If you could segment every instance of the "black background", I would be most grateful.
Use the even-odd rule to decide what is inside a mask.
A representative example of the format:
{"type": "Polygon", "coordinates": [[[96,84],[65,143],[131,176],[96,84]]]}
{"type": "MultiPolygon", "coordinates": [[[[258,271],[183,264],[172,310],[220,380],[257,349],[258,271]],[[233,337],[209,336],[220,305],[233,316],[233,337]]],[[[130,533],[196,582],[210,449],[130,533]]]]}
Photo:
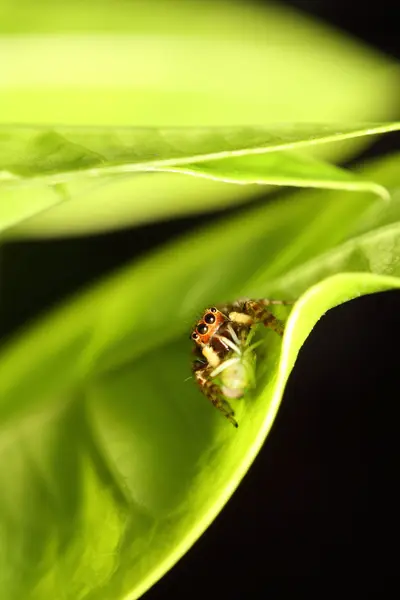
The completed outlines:
{"type": "MultiPolygon", "coordinates": [[[[200,597],[258,598],[264,596],[276,576],[331,576],[396,575],[398,554],[395,549],[399,532],[397,483],[399,466],[396,434],[399,428],[396,406],[399,396],[398,374],[399,364],[397,347],[400,339],[400,292],[388,292],[358,299],[330,311],[317,325],[302,350],[288,384],[279,414],[266,443],[249,472],[228,504],[213,524],[178,564],[144,596],[145,600],[178,599],[200,597]]],[[[207,214],[197,218],[187,218],[89,238],[12,244],[2,249],[0,333],[3,340],[19,327],[76,290],[154,247],[204,223],[207,214]]],[[[354,5],[347,0],[297,1],[289,3],[346,31],[395,57],[400,58],[400,6],[388,0],[354,5]]],[[[397,135],[391,135],[377,142],[365,155],[380,155],[399,147],[397,135]]]]}

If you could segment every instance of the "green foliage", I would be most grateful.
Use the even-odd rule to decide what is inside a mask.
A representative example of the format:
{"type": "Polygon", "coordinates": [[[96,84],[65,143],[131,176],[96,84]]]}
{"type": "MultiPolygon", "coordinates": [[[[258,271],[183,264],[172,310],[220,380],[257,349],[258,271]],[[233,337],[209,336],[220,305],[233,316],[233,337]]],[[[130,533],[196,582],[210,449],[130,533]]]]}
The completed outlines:
{"type": "Polygon", "coordinates": [[[17,7],[12,0],[2,0],[0,7],[0,32],[7,34],[0,38],[0,56],[13,58],[2,61],[0,77],[2,84],[0,111],[2,122],[78,125],[143,126],[224,126],[288,122],[339,122],[380,121],[393,118],[396,114],[399,88],[399,69],[396,63],[321,23],[315,22],[296,12],[272,3],[265,7],[249,2],[215,0],[211,2],[168,0],[168,10],[164,0],[119,1],[117,9],[108,0],[71,0],[64,2],[20,0],[17,7]]]}
{"type": "Polygon", "coordinates": [[[387,198],[384,188],[359,176],[312,157],[300,155],[286,149],[295,149],[399,129],[400,123],[370,126],[304,125],[298,124],[263,127],[229,128],[183,128],[149,129],[61,128],[54,129],[6,127],[0,128],[0,163],[2,203],[0,207],[0,232],[12,227],[11,236],[68,234],[87,232],[156,219],[168,215],[198,212],[252,198],[252,194],[231,193],[226,184],[256,187],[262,185],[277,185],[332,188],[359,191],[368,190],[387,198]],[[188,175],[195,176],[194,182],[188,175]]]}
{"type": "Polygon", "coordinates": [[[195,3],[165,2],[121,2],[114,11],[107,2],[20,2],[18,19],[14,2],[6,0],[0,8],[0,55],[13,56],[0,67],[0,229],[2,240],[90,233],[245,202],[275,185],[319,189],[293,190],[227,220],[211,223],[130,265],[77,295],[0,347],[0,596],[10,600],[117,600],[138,598],[184,554],[220,511],[250,466],[270,430],[298,352],[318,319],[329,309],[352,298],[400,286],[400,155],[396,154],[350,171],[333,164],[334,160],[354,154],[371,135],[399,129],[399,123],[380,123],[394,118],[399,67],[324,26],[273,5],[267,8],[203,2],[200,14],[195,3]],[[204,306],[245,296],[298,300],[289,316],[282,308],[280,316],[288,319],[283,342],[272,331],[264,331],[266,353],[259,355],[255,393],[234,403],[240,427],[236,430],[209,404],[190,380],[190,328],[204,306]]]}
{"type": "Polygon", "coordinates": [[[388,261],[388,248],[381,240],[398,219],[400,185],[398,159],[372,164],[364,175],[388,187],[394,196],[391,204],[382,209],[382,201],[347,192],[298,192],[219,225],[211,225],[128,267],[62,307],[15,340],[1,353],[0,408],[3,455],[1,477],[5,484],[2,489],[2,537],[12,551],[3,557],[2,586],[9,599],[27,596],[37,599],[57,596],[62,587],[65,598],[106,599],[137,597],[182,555],[221,509],[253,460],[271,426],[297,354],[315,323],[327,309],[362,294],[400,286],[398,268],[394,257],[388,261]],[[207,403],[190,380],[190,342],[186,337],[197,312],[206,305],[248,293],[256,297],[275,295],[278,289],[293,298],[304,292],[290,316],[282,346],[273,332],[266,332],[268,352],[255,396],[235,403],[240,424],[237,432],[207,403]],[[366,216],[379,207],[383,227],[369,230],[366,217],[361,241],[357,233],[363,204],[366,216]],[[353,263],[348,261],[350,247],[357,246],[363,274],[353,273],[353,263]],[[341,259],[343,274],[329,278],[334,260],[341,259]],[[23,578],[15,576],[28,566],[30,575],[23,578]],[[208,277],[198,277],[206,264],[208,277]],[[361,260],[362,252],[374,261],[361,260]]]}

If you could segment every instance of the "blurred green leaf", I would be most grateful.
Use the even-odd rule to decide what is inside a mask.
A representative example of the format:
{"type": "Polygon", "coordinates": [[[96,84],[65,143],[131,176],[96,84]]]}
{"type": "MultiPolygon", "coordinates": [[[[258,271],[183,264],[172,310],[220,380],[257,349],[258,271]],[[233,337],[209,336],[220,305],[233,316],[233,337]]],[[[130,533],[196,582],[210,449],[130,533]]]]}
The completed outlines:
{"type": "MultiPolygon", "coordinates": [[[[396,62],[321,22],[311,20],[301,13],[273,3],[264,6],[251,2],[204,1],[152,0],[110,2],[96,0],[60,2],[22,0],[18,2],[3,0],[0,6],[0,113],[2,123],[23,123],[110,126],[228,126],[252,123],[307,122],[336,122],[383,121],[398,118],[400,71],[396,62]]],[[[360,143],[359,139],[346,144],[313,149],[330,157],[353,153],[360,143]]]]}
{"type": "Polygon", "coordinates": [[[12,177],[54,176],[49,181],[64,183],[77,172],[86,172],[93,175],[98,174],[134,172],[150,169],[174,167],[249,155],[256,155],[353,138],[400,130],[400,123],[352,123],[348,124],[332,123],[294,123],[272,124],[268,126],[179,128],[138,128],[134,127],[114,128],[86,127],[31,127],[1,126],[0,166],[4,177],[8,174],[12,177]]]}
{"type": "MultiPolygon", "coordinates": [[[[364,235],[369,237],[368,253],[375,259],[363,264],[364,273],[341,274],[325,279],[332,271],[332,260],[320,256],[328,250],[347,256],[347,244],[355,242],[360,221],[383,201],[356,195],[348,202],[348,192],[291,193],[287,199],[248,211],[246,215],[209,226],[128,267],[61,307],[2,348],[0,355],[0,529],[0,591],[7,600],[61,598],[68,600],[114,600],[139,597],[183,555],[220,511],[251,464],[272,425],[288,377],[300,349],[318,319],[332,307],[363,294],[400,287],[399,266],[389,271],[397,277],[382,276],[387,270],[388,245],[382,243],[381,232],[364,222],[364,235]],[[292,284],[287,280],[284,293],[290,300],[302,294],[289,317],[283,342],[270,331],[265,332],[266,355],[260,362],[256,394],[235,403],[240,427],[236,431],[202,396],[190,379],[190,341],[186,338],[197,313],[207,305],[251,293],[262,298],[279,288],[279,278],[319,256],[321,261],[311,289],[307,270],[292,284]]],[[[382,228],[396,227],[400,182],[398,157],[372,163],[363,173],[391,191],[395,200],[381,211],[382,228]]]]}
{"type": "Polygon", "coordinates": [[[361,169],[362,174],[372,178],[380,185],[386,185],[391,195],[391,201],[387,203],[373,201],[365,194],[358,195],[354,204],[350,207],[345,205],[348,194],[331,192],[299,193],[291,198],[303,205],[307,202],[324,203],[319,212],[304,230],[300,228],[287,247],[283,248],[277,260],[260,268],[246,285],[250,294],[253,287],[256,291],[259,285],[267,279],[269,283],[268,294],[284,295],[289,291],[294,294],[299,294],[325,277],[338,273],[353,272],[369,272],[400,277],[400,154],[396,153],[385,158],[372,161],[361,169]],[[330,223],[340,223],[339,232],[335,231],[327,232],[330,223]],[[294,259],[293,247],[299,248],[294,259]]]}
{"type": "Polygon", "coordinates": [[[265,127],[197,128],[59,128],[17,127],[0,127],[0,195],[0,231],[20,224],[10,235],[66,235],[90,232],[180,214],[199,212],[237,202],[245,197],[244,192],[225,188],[227,184],[254,185],[283,185],[336,188],[358,191],[367,190],[385,197],[386,192],[382,187],[320,160],[294,153],[288,150],[356,137],[397,130],[400,124],[362,125],[287,124],[265,127]],[[183,175],[191,175],[197,179],[187,181],[183,175]]]}

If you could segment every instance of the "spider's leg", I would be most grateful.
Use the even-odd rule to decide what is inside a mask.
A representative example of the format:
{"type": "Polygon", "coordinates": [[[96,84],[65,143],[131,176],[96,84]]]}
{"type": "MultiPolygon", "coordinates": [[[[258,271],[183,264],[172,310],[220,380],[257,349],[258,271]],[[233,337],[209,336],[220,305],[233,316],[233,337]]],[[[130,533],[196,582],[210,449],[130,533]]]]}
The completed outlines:
{"type": "Polygon", "coordinates": [[[276,305],[286,305],[284,306],[291,305],[292,305],[296,302],[293,300],[280,300],[266,299],[265,299],[258,300],[259,303],[265,305],[263,306],[276,305]]]}
{"type": "Polygon", "coordinates": [[[263,301],[247,300],[241,312],[232,311],[229,315],[230,320],[242,325],[251,327],[253,325],[261,323],[275,331],[278,335],[283,336],[284,328],[284,324],[267,309],[263,301]]]}
{"type": "MultiPolygon", "coordinates": [[[[274,330],[278,335],[283,336],[284,330],[284,326],[283,322],[273,315],[267,307],[264,300],[260,301],[248,300],[246,303],[246,307],[247,311],[251,314],[253,318],[255,323],[262,323],[266,326],[274,330]]],[[[271,303],[273,301],[268,301],[271,303]]]]}
{"type": "Polygon", "coordinates": [[[295,304],[295,300],[279,300],[263,298],[263,299],[252,300],[251,298],[241,298],[233,302],[218,306],[218,309],[226,315],[228,316],[230,312],[246,312],[246,306],[249,301],[256,302],[265,306],[276,305],[280,305],[287,306],[295,304]]]}
{"type": "Polygon", "coordinates": [[[210,366],[205,368],[194,370],[194,376],[202,392],[217,409],[237,428],[238,424],[234,418],[234,411],[230,405],[222,396],[219,386],[213,382],[210,375],[211,371],[210,366]]]}

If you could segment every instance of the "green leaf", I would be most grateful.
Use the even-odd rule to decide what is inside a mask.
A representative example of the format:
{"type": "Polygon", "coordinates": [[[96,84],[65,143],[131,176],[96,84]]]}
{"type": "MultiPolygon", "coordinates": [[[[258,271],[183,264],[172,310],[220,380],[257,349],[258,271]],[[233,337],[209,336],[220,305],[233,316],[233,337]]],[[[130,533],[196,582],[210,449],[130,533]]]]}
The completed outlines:
{"type": "Polygon", "coordinates": [[[246,195],[250,199],[259,185],[283,185],[339,188],[360,191],[367,189],[385,197],[384,189],[355,175],[311,157],[303,156],[288,150],[396,130],[400,123],[359,125],[288,124],[263,127],[142,129],[134,128],[72,128],[0,127],[0,166],[1,180],[0,231],[14,226],[11,235],[66,235],[89,232],[181,214],[199,212],[245,199],[246,193],[232,188],[232,184],[251,185],[253,192],[246,195]]]}
{"type": "MultiPolygon", "coordinates": [[[[227,501],[254,459],[271,427],[289,374],[302,344],[321,315],[333,306],[363,294],[400,287],[400,279],[352,274],[333,277],[309,290],[299,301],[289,319],[282,347],[270,337],[266,367],[268,378],[256,398],[247,400],[239,409],[240,428],[237,432],[196,393],[192,382],[185,382],[188,355],[186,345],[178,339],[142,356],[123,369],[65,384],[64,376],[43,405],[34,412],[16,415],[3,424],[1,432],[1,537],[7,550],[1,557],[1,591],[10,600],[28,596],[35,600],[62,596],[66,599],[117,600],[126,597],[137,598],[168,570],[197,539],[227,501]]],[[[64,348],[64,360],[74,361],[73,349],[70,345],[67,355],[64,348]]],[[[36,352],[42,353],[44,339],[37,339],[36,352]]],[[[54,360],[49,360],[47,368],[55,368],[54,360]]]]}
{"type": "MultiPolygon", "coordinates": [[[[269,280],[268,294],[284,295],[289,291],[296,296],[323,278],[337,273],[354,272],[372,272],[396,277],[400,276],[400,153],[396,154],[373,161],[362,169],[363,174],[373,178],[376,182],[387,186],[391,194],[391,201],[387,203],[372,202],[367,209],[368,196],[360,195],[357,199],[360,204],[351,208],[360,211],[358,219],[348,210],[343,214],[343,203],[347,200],[345,194],[325,192],[323,201],[325,202],[322,212],[307,229],[305,234],[299,232],[296,240],[292,240],[292,245],[303,246],[293,262],[293,251],[290,246],[281,253],[278,260],[259,269],[252,280],[245,282],[250,291],[256,289],[264,281],[269,280]],[[324,253],[321,243],[321,232],[325,231],[327,220],[340,218],[339,213],[352,224],[337,245],[339,238],[335,238],[335,233],[327,241],[326,250],[331,242],[332,247],[324,253]],[[367,210],[360,210],[363,201],[367,210]]],[[[299,194],[296,200],[301,203],[307,198],[299,194]]],[[[319,199],[314,197],[314,203],[319,199]]]]}
{"type": "MultiPolygon", "coordinates": [[[[333,192],[292,194],[284,201],[248,211],[247,215],[205,228],[124,269],[43,319],[4,347],[0,354],[0,523],[0,589],[6,600],[64,598],[68,600],[118,600],[126,597],[137,598],[183,555],[219,512],[251,464],[273,422],[288,377],[301,347],[317,320],[330,308],[360,295],[400,287],[400,278],[379,275],[381,269],[387,273],[387,246],[370,239],[371,272],[342,274],[324,279],[332,270],[329,262],[318,272],[319,283],[307,290],[309,279],[285,287],[290,300],[303,291],[289,318],[283,342],[272,332],[266,331],[267,356],[262,361],[255,395],[235,403],[240,426],[237,431],[204,399],[190,379],[190,343],[187,337],[197,313],[209,304],[253,293],[260,298],[270,293],[281,276],[346,239],[351,240],[366,209],[363,194],[354,195],[354,202],[344,201],[333,192]]],[[[392,159],[374,164],[364,172],[389,188],[396,203],[400,186],[398,163],[392,159]]]]}
{"type": "Polygon", "coordinates": [[[296,123],[273,124],[266,126],[195,128],[134,128],[36,127],[1,127],[0,167],[4,176],[23,178],[48,175],[50,183],[66,182],[77,172],[85,172],[93,175],[127,173],[167,167],[174,167],[249,155],[256,155],[353,138],[400,130],[398,123],[354,123],[350,124],[296,123]]]}
{"type": "Polygon", "coordinates": [[[146,0],[120,3],[117,11],[111,2],[92,0],[55,3],[50,0],[33,3],[23,0],[16,5],[10,0],[3,0],[0,9],[0,56],[4,56],[0,76],[1,93],[0,108],[3,122],[82,125],[202,126],[241,125],[249,122],[266,123],[293,121],[348,122],[392,119],[396,114],[399,84],[399,69],[395,62],[322,23],[314,21],[288,7],[247,2],[187,2],[169,0],[167,11],[164,0],[146,0]]]}

